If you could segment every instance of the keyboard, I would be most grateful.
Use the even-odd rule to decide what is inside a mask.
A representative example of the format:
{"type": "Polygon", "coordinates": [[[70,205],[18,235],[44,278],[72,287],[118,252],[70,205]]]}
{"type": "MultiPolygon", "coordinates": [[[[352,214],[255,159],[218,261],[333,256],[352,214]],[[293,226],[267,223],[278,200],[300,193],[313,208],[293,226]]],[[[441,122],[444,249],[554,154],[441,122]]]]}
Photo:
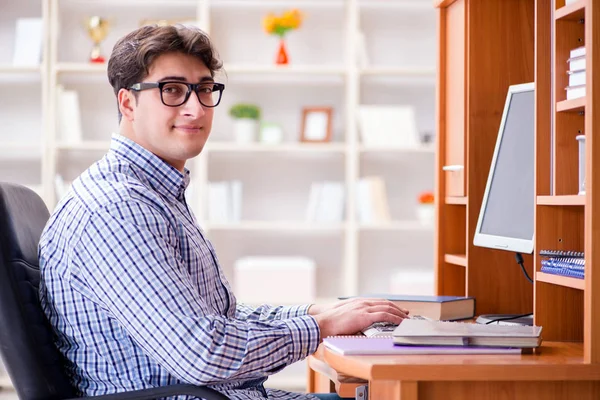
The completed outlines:
{"type": "MultiPolygon", "coordinates": [[[[363,334],[368,337],[372,337],[391,336],[397,325],[392,323],[384,322],[378,322],[371,325],[362,331],[363,334]]],[[[431,320],[430,318],[418,315],[414,315],[409,318],[413,319],[426,320],[431,320]]]]}

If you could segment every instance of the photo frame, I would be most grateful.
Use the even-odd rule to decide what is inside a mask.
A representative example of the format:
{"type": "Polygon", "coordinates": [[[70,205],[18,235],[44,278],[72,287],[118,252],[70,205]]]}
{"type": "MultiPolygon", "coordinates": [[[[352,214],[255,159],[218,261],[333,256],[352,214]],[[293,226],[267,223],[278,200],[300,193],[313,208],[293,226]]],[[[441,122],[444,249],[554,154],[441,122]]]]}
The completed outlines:
{"type": "Polygon", "coordinates": [[[330,142],[332,138],[332,123],[333,107],[304,107],[302,113],[301,134],[300,141],[308,143],[319,143],[330,142]]]}

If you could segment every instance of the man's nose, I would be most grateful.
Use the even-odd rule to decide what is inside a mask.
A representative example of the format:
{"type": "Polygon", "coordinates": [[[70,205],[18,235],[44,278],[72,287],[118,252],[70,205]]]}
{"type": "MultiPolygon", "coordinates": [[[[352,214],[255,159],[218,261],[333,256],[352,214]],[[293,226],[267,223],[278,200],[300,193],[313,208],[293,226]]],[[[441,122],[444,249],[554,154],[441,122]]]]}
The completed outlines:
{"type": "Polygon", "coordinates": [[[184,110],[186,115],[202,116],[205,112],[204,107],[200,102],[197,92],[192,91],[189,96],[188,100],[184,105],[184,110]]]}

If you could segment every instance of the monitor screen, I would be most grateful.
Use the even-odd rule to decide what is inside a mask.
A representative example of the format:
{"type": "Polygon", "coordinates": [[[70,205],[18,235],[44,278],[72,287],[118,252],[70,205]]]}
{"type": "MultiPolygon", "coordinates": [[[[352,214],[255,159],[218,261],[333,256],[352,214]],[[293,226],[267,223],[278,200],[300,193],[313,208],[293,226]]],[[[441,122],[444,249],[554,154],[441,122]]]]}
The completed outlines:
{"type": "Polygon", "coordinates": [[[534,192],[534,83],[515,85],[509,88],[484,195],[474,239],[474,245],[524,253],[533,253],[535,193],[534,192]]]}

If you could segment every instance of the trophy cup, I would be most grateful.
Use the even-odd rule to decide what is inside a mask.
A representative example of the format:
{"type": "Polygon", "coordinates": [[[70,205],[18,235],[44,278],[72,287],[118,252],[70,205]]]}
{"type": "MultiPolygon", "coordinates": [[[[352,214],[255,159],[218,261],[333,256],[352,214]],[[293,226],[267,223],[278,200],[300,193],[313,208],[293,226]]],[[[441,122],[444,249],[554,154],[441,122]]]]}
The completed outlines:
{"type": "Polygon", "coordinates": [[[104,63],[105,59],[101,52],[100,44],[102,40],[104,40],[108,33],[109,27],[109,23],[107,19],[97,16],[91,16],[86,19],[85,23],[88,34],[91,38],[94,44],[91,51],[90,56],[90,62],[95,63],[104,63]]]}

